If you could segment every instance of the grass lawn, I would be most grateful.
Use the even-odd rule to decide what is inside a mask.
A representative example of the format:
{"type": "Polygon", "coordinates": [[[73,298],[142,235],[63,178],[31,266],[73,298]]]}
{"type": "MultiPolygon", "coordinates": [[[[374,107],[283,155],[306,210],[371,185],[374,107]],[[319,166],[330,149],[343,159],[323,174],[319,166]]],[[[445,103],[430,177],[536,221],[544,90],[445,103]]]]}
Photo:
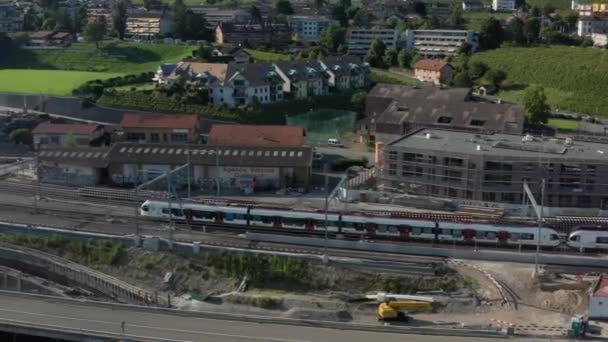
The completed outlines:
{"type": "Polygon", "coordinates": [[[291,60],[291,56],[287,54],[283,54],[263,51],[251,49],[245,49],[245,51],[253,57],[256,62],[267,62],[286,61],[291,60]]]}
{"type": "Polygon", "coordinates": [[[109,73],[71,71],[43,70],[5,69],[0,71],[0,92],[35,93],[41,93],[53,95],[70,95],[73,88],[74,88],[89,80],[108,78],[117,76],[119,74],[109,73]]]}
{"type": "Polygon", "coordinates": [[[558,119],[550,119],[548,123],[548,125],[554,128],[562,130],[576,130],[578,127],[579,121],[574,120],[558,119]]]}
{"type": "Polygon", "coordinates": [[[525,89],[529,84],[538,84],[544,87],[549,103],[553,109],[603,116],[608,116],[608,54],[608,50],[604,49],[562,46],[542,46],[526,48],[503,48],[474,54],[469,62],[481,61],[487,64],[490,68],[504,70],[507,74],[507,85],[498,95],[517,102],[522,102],[525,89]]]}
{"type": "Polygon", "coordinates": [[[416,80],[404,77],[387,75],[385,72],[375,71],[377,70],[372,70],[370,77],[371,82],[378,83],[394,84],[403,85],[409,85],[413,86],[419,84],[416,80]]]}
{"type": "Polygon", "coordinates": [[[50,50],[22,50],[10,57],[4,66],[8,68],[23,69],[27,68],[44,69],[52,69],[124,73],[130,74],[156,70],[159,64],[166,62],[175,62],[190,55],[197,47],[186,45],[142,44],[121,42],[104,44],[99,50],[93,44],[77,43],[66,49],[50,50]]]}

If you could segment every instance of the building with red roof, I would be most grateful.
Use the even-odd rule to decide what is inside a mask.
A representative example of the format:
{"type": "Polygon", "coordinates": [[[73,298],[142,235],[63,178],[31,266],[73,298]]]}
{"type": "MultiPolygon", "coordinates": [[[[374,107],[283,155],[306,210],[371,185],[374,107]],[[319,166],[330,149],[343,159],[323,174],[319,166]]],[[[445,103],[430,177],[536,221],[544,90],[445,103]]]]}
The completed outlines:
{"type": "Polygon", "coordinates": [[[121,139],[134,142],[161,143],[193,143],[197,142],[199,134],[199,117],[195,114],[168,114],[146,113],[125,113],[120,124],[120,129],[117,133],[121,139]]]}
{"type": "Polygon", "coordinates": [[[59,124],[48,122],[42,122],[32,130],[33,140],[35,145],[42,146],[54,145],[59,146],[89,146],[92,141],[100,136],[104,133],[104,126],[97,124],[59,124]]]}
{"type": "Polygon", "coordinates": [[[431,82],[436,85],[445,84],[449,83],[452,79],[453,75],[453,69],[446,61],[428,59],[424,59],[419,61],[415,65],[414,72],[415,78],[421,81],[426,82],[431,82]]]}
{"type": "Polygon", "coordinates": [[[211,129],[209,136],[208,143],[212,145],[255,147],[291,147],[302,146],[304,142],[305,130],[303,126],[256,125],[242,125],[220,124],[214,124],[211,129]]]}

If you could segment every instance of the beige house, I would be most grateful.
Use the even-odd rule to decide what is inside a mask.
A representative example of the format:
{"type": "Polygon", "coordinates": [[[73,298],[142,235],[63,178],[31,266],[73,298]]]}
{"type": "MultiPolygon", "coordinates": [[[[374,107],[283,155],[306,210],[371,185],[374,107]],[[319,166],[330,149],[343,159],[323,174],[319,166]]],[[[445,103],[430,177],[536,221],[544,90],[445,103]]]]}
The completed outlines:
{"type": "Polygon", "coordinates": [[[193,143],[197,142],[199,133],[199,120],[197,115],[193,114],[163,114],[141,113],[125,113],[120,124],[120,131],[116,132],[121,136],[122,140],[133,142],[148,143],[193,143]]]}
{"type": "Polygon", "coordinates": [[[453,69],[447,62],[435,60],[427,59],[418,61],[415,65],[415,69],[414,72],[415,78],[421,81],[426,82],[431,82],[436,85],[445,84],[449,83],[452,79],[453,75],[453,69]]]}

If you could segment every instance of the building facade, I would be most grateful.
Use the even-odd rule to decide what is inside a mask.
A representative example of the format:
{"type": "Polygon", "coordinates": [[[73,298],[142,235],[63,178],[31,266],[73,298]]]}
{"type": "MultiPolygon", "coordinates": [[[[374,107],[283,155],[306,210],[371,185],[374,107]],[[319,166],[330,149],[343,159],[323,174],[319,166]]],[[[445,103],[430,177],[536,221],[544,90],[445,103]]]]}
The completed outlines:
{"type": "Polygon", "coordinates": [[[605,3],[573,0],[571,2],[571,10],[577,12],[581,17],[584,16],[603,15],[608,14],[608,4],[605,3]]]}
{"type": "Polygon", "coordinates": [[[373,41],[376,39],[382,40],[388,50],[390,48],[396,49],[400,48],[403,44],[402,36],[398,30],[394,29],[356,28],[351,28],[347,34],[348,52],[349,54],[358,55],[365,55],[369,50],[373,41]]]}
{"type": "Polygon", "coordinates": [[[479,35],[477,32],[465,30],[407,30],[405,34],[405,45],[408,50],[428,57],[441,56],[449,56],[457,54],[458,50],[468,45],[471,51],[474,52],[479,48],[479,35]]]}
{"type": "Polygon", "coordinates": [[[492,3],[492,10],[496,12],[511,12],[515,10],[515,0],[493,0],[492,3]]]}
{"type": "Polygon", "coordinates": [[[545,180],[545,206],[567,208],[593,208],[608,209],[608,165],[605,153],[608,149],[608,144],[567,139],[542,138],[507,134],[479,134],[467,132],[432,129],[422,129],[386,144],[382,152],[382,165],[379,178],[384,187],[419,195],[477,201],[521,204],[524,199],[524,183],[529,186],[536,199],[540,202],[542,178],[545,180]]]}
{"type": "Polygon", "coordinates": [[[288,17],[287,21],[289,25],[298,36],[298,39],[309,42],[318,42],[321,31],[333,24],[337,24],[337,21],[321,16],[303,16],[293,15],[288,17]]]}
{"type": "Polygon", "coordinates": [[[118,140],[143,143],[194,143],[198,141],[200,128],[198,115],[192,114],[163,114],[141,113],[125,113],[120,124],[120,129],[116,132],[118,140]]]}
{"type": "Polygon", "coordinates": [[[47,146],[89,146],[94,140],[99,138],[104,132],[104,127],[97,124],[56,124],[48,122],[42,122],[33,129],[32,132],[34,145],[42,147],[47,146]]]}
{"type": "Polygon", "coordinates": [[[415,78],[423,82],[430,82],[436,85],[444,84],[448,84],[452,80],[453,74],[453,69],[447,62],[435,60],[424,59],[419,61],[415,64],[414,73],[415,78]]]}
{"type": "Polygon", "coordinates": [[[339,91],[343,91],[355,89],[364,88],[368,86],[370,81],[370,67],[368,63],[362,62],[360,58],[355,56],[343,56],[341,57],[325,57],[318,60],[322,68],[327,74],[329,76],[328,83],[330,90],[339,91]]]}
{"type": "Polygon", "coordinates": [[[290,95],[293,99],[302,99],[311,96],[321,96],[329,94],[329,76],[321,66],[321,64],[317,62],[294,61],[292,62],[281,62],[273,63],[274,68],[283,81],[283,92],[290,95]]]}
{"type": "Polygon", "coordinates": [[[65,47],[70,46],[73,40],[73,36],[67,32],[55,31],[36,31],[28,33],[29,39],[27,45],[33,47],[65,47]]]}
{"type": "Polygon", "coordinates": [[[280,47],[288,45],[291,40],[292,29],[286,24],[271,24],[269,23],[264,25],[256,24],[220,23],[215,28],[215,44],[227,44],[240,45],[250,47],[264,47],[271,46],[280,47]]]}
{"type": "Polygon", "coordinates": [[[23,28],[24,16],[20,13],[15,4],[11,2],[5,3],[0,3],[0,32],[10,32],[21,31],[23,28]]]}
{"type": "Polygon", "coordinates": [[[482,11],[483,9],[483,3],[479,0],[464,0],[462,3],[462,7],[464,11],[471,12],[475,12],[482,11]]]}
{"type": "Polygon", "coordinates": [[[608,33],[608,17],[602,16],[583,16],[585,17],[580,17],[577,23],[577,35],[580,37],[592,37],[593,33],[600,34],[604,34],[608,33]]]}
{"type": "Polygon", "coordinates": [[[128,16],[126,25],[125,36],[132,39],[139,39],[148,40],[171,33],[173,28],[173,20],[167,13],[161,12],[151,12],[139,12],[131,14],[128,16]]]}

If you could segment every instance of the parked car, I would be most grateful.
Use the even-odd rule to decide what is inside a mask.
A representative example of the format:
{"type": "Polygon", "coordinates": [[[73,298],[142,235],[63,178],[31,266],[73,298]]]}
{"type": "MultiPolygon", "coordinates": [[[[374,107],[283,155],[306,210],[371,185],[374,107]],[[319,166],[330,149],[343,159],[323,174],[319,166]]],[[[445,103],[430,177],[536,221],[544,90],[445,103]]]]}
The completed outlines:
{"type": "Polygon", "coordinates": [[[329,138],[327,144],[328,142],[328,146],[333,147],[345,147],[339,139],[331,138],[329,138]]]}

